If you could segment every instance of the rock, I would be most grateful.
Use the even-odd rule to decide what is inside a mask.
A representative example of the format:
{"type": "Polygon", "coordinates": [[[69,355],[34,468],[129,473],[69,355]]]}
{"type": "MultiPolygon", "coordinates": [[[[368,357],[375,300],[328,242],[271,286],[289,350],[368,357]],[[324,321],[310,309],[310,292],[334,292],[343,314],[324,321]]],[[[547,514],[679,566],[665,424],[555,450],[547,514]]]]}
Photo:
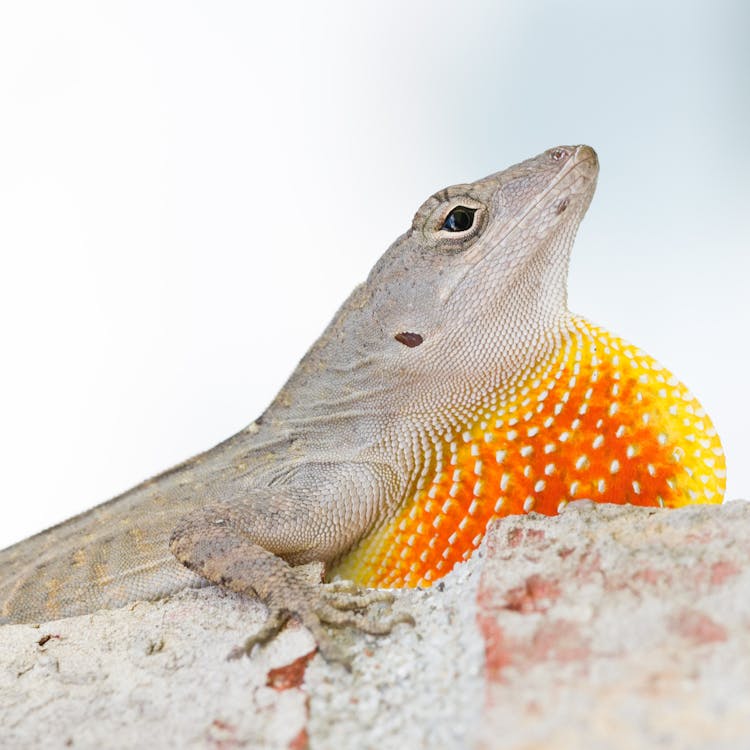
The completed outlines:
{"type": "Polygon", "coordinates": [[[16,625],[0,628],[0,747],[307,748],[478,748],[559,750],[570,748],[736,748],[748,746],[750,720],[750,504],[737,502],[719,506],[695,506],[675,511],[574,503],[559,517],[532,515],[496,520],[474,557],[428,591],[402,591],[395,606],[413,613],[418,626],[399,625],[390,636],[376,638],[344,631],[338,637],[355,656],[351,673],[314,655],[312,639],[304,628],[290,624],[273,643],[238,661],[226,656],[263,622],[264,607],[212,587],[186,591],[172,598],[40,625],[16,625]]]}
{"type": "Polygon", "coordinates": [[[482,738],[484,747],[513,748],[673,748],[736,749],[750,744],[750,504],[737,502],[721,506],[695,506],[674,511],[605,505],[579,510],[574,505],[558,519],[528,517],[497,524],[488,539],[478,598],[480,627],[486,644],[486,688],[482,738]]]}

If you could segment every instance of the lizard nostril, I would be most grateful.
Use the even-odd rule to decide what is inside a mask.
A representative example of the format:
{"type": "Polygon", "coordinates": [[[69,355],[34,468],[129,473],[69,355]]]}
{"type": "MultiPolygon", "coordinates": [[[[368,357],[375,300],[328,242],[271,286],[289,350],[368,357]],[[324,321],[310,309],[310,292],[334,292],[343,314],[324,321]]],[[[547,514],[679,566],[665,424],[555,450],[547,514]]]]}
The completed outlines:
{"type": "Polygon", "coordinates": [[[555,161],[559,161],[563,159],[568,157],[570,154],[568,150],[563,148],[556,148],[551,150],[550,154],[551,158],[555,161]]]}
{"type": "Polygon", "coordinates": [[[569,197],[566,197],[557,204],[556,211],[558,215],[563,213],[568,207],[570,201],[569,197]]]}

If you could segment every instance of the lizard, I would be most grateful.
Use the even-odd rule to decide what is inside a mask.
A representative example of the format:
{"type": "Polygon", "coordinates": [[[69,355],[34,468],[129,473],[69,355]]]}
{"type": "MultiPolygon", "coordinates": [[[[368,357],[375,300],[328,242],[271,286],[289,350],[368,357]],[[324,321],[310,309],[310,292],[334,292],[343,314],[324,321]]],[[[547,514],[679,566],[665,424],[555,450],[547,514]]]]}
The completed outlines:
{"type": "Polygon", "coordinates": [[[379,602],[392,602],[390,588],[429,586],[473,553],[493,518],[533,511],[551,516],[576,499],[665,507],[722,502],[725,480],[724,454],[717,433],[701,405],[682,383],[644,352],[567,309],[567,276],[573,240],[594,193],[600,166],[594,149],[582,146],[559,146],[475,182],[452,186],[434,194],[418,210],[409,229],[383,254],[364,283],[356,287],[264,413],[246,428],[215,447],[90,510],[0,552],[0,619],[12,623],[44,621],[166,596],[187,587],[215,584],[263,600],[269,611],[264,625],[244,642],[243,654],[274,636],[292,616],[309,628],[325,658],[345,660],[326,626],[353,626],[367,632],[385,633],[407,616],[383,612],[379,602]],[[310,580],[311,563],[324,565],[326,580],[310,580]]]}

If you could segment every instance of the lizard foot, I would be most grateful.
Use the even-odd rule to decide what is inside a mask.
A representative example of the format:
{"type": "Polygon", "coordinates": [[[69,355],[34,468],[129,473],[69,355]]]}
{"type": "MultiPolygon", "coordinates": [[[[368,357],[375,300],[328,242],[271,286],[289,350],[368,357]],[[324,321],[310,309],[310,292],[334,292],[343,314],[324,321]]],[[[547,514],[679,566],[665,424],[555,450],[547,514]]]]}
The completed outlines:
{"type": "Polygon", "coordinates": [[[414,618],[409,613],[399,613],[386,615],[370,612],[370,606],[377,604],[391,605],[396,598],[392,592],[385,590],[365,589],[345,579],[322,585],[322,592],[325,599],[324,606],[326,610],[318,612],[321,620],[333,626],[351,626],[369,634],[388,634],[396,624],[415,624],[414,618]]]}
{"type": "Polygon", "coordinates": [[[391,592],[364,589],[349,581],[312,585],[298,581],[296,586],[288,585],[268,602],[269,615],[262,627],[242,644],[230,653],[229,658],[237,658],[243,655],[250,655],[255,647],[267,643],[277,635],[291,617],[296,617],[312,633],[321,655],[328,661],[337,662],[351,669],[351,657],[335,643],[325,626],[340,628],[347,626],[369,634],[382,635],[390,633],[395,626],[402,623],[414,625],[414,618],[407,613],[385,614],[370,609],[373,605],[393,603],[395,597],[391,592]]]}
{"type": "Polygon", "coordinates": [[[391,592],[363,589],[350,581],[320,582],[323,566],[306,564],[295,567],[251,539],[247,522],[243,521],[242,508],[225,502],[207,506],[184,518],[174,530],[169,547],[180,562],[208,580],[241,594],[258,596],[268,608],[269,616],[260,629],[231,653],[230,658],[251,653],[256,645],[268,643],[293,616],[310,630],[324,659],[349,665],[349,657],[338,648],[325,626],[341,627],[348,626],[372,634],[387,634],[399,623],[414,622],[408,614],[393,615],[379,611],[381,605],[389,606],[395,598],[391,592]]]}

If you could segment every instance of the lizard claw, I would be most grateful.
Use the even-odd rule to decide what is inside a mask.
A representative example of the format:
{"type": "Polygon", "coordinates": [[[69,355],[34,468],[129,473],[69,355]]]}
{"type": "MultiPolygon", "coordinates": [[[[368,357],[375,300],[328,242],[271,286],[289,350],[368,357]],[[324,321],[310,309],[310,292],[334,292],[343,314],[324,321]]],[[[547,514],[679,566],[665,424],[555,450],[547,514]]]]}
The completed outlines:
{"type": "Polygon", "coordinates": [[[351,656],[343,651],[334,641],[324,625],[337,628],[348,627],[373,635],[389,634],[396,625],[404,623],[414,625],[414,618],[406,613],[388,614],[370,611],[373,604],[391,604],[395,598],[392,592],[364,589],[349,581],[339,581],[329,584],[307,584],[298,579],[295,586],[288,585],[275,596],[280,601],[267,603],[269,615],[260,629],[229,654],[228,658],[235,659],[245,655],[250,656],[254,648],[271,640],[282,630],[290,617],[296,617],[312,633],[321,655],[328,661],[342,664],[347,670],[351,670],[351,656]]]}
{"type": "Polygon", "coordinates": [[[315,607],[315,615],[320,622],[336,627],[344,627],[348,626],[369,634],[382,635],[390,633],[395,626],[402,623],[415,625],[414,617],[406,613],[386,614],[371,610],[372,605],[381,604],[391,605],[396,598],[391,591],[365,589],[349,581],[338,581],[330,584],[323,584],[318,601],[315,607]]]}
{"type": "MultiPolygon", "coordinates": [[[[262,647],[278,635],[291,617],[291,613],[280,610],[270,611],[266,620],[259,630],[251,636],[247,638],[243,644],[234,648],[227,656],[227,660],[235,660],[245,656],[250,657],[256,646],[262,647]]],[[[311,632],[316,642],[317,648],[326,661],[340,663],[349,671],[351,671],[351,657],[336,645],[320,624],[320,618],[300,617],[302,622],[311,632]]]]}
{"type": "Polygon", "coordinates": [[[247,638],[243,644],[234,648],[227,656],[228,661],[240,658],[243,656],[250,656],[253,650],[256,645],[264,645],[278,635],[283,628],[290,617],[289,613],[285,613],[281,610],[270,610],[267,618],[259,630],[254,634],[247,638]]]}
{"type": "Polygon", "coordinates": [[[391,604],[396,598],[391,591],[365,589],[348,581],[338,581],[333,583],[325,584],[322,593],[326,604],[341,610],[355,610],[366,609],[373,604],[380,603],[391,604]]]}

